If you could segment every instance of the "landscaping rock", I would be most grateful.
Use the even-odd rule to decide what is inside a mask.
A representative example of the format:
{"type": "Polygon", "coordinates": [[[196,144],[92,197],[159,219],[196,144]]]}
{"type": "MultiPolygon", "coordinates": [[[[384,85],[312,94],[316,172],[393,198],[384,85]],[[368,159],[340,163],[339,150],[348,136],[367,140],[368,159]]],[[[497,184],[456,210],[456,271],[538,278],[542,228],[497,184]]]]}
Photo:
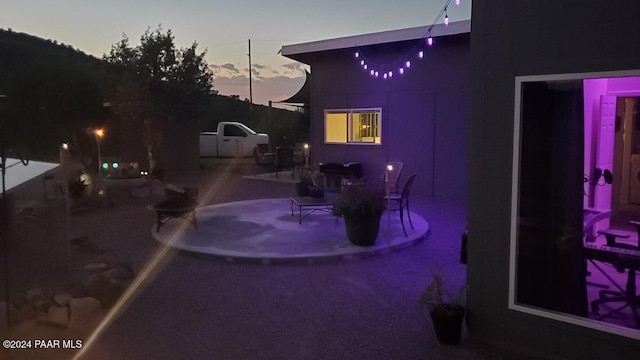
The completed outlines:
{"type": "Polygon", "coordinates": [[[124,267],[119,266],[103,272],[102,275],[103,275],[108,278],[123,281],[129,280],[129,279],[133,278],[133,273],[132,275],[131,271],[124,267]]]}
{"type": "Polygon", "coordinates": [[[89,319],[91,316],[99,313],[101,308],[101,304],[99,300],[89,297],[84,297],[86,298],[73,299],[69,302],[70,316],[69,326],[72,327],[77,325],[89,319]]]}
{"type": "Polygon", "coordinates": [[[110,279],[101,274],[93,274],[85,284],[89,296],[98,299],[105,308],[113,305],[118,299],[123,292],[123,288],[118,280],[110,279]]]}
{"type": "Polygon", "coordinates": [[[46,313],[43,311],[37,311],[35,318],[36,319],[38,323],[46,323],[47,321],[47,313],[46,313]]]}
{"type": "Polygon", "coordinates": [[[48,323],[63,327],[67,327],[69,320],[69,309],[65,306],[51,306],[48,311],[46,319],[48,323]]]}
{"type": "Polygon", "coordinates": [[[24,295],[28,303],[32,305],[36,309],[39,311],[47,312],[52,303],[50,299],[44,295],[42,289],[38,288],[32,288],[24,295]]]}
{"type": "Polygon", "coordinates": [[[82,298],[88,296],[88,292],[86,286],[80,282],[76,282],[66,287],[65,292],[69,293],[72,297],[73,298],[82,298]]]}
{"type": "Polygon", "coordinates": [[[18,304],[17,310],[18,314],[17,317],[17,321],[21,322],[30,319],[34,319],[36,315],[36,311],[32,305],[26,302],[19,305],[18,304]]]}
{"type": "Polygon", "coordinates": [[[112,252],[111,251],[107,251],[105,252],[99,256],[98,261],[102,262],[106,264],[108,269],[109,268],[114,266],[117,264],[118,260],[117,256],[112,252]]]}
{"type": "Polygon", "coordinates": [[[101,261],[97,261],[89,264],[84,267],[84,270],[91,271],[101,271],[106,269],[107,268],[107,264],[101,261]]]}
{"type": "Polygon", "coordinates": [[[46,297],[43,292],[42,289],[38,288],[31,288],[33,289],[29,289],[25,295],[25,298],[31,305],[36,306],[45,301],[46,301],[46,297]]]}
{"type": "Polygon", "coordinates": [[[58,293],[53,296],[54,302],[59,306],[66,306],[73,297],[70,294],[65,292],[60,292],[62,293],[58,293]]]}

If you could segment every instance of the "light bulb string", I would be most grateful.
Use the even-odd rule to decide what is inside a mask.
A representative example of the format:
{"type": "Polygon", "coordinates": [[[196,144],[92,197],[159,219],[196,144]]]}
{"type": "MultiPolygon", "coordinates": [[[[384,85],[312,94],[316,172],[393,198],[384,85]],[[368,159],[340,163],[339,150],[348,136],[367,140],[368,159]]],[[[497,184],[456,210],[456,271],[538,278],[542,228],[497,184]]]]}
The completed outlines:
{"type": "Polygon", "coordinates": [[[372,66],[382,69],[392,70],[404,66],[408,60],[402,60],[411,57],[411,55],[416,53],[420,48],[420,44],[423,40],[415,40],[416,44],[409,50],[405,52],[402,56],[397,58],[401,60],[396,60],[389,62],[382,63],[376,62],[364,55],[360,47],[356,45],[356,51],[360,54],[358,58],[366,64],[372,66]]]}
{"type": "Polygon", "coordinates": [[[432,30],[439,22],[443,15],[445,15],[448,21],[448,14],[447,10],[452,0],[446,0],[443,6],[431,25],[430,25],[421,39],[416,40],[416,44],[402,55],[398,57],[398,60],[382,63],[376,62],[364,54],[363,49],[356,44],[356,58],[361,68],[362,68],[373,75],[374,73],[377,78],[379,72],[385,74],[385,79],[387,72],[391,77],[393,72],[399,71],[401,75],[410,68],[411,61],[407,60],[412,56],[410,55],[418,53],[417,57],[422,61],[424,58],[424,51],[420,49],[425,45],[421,44],[426,37],[429,45],[432,45],[432,30]]]}

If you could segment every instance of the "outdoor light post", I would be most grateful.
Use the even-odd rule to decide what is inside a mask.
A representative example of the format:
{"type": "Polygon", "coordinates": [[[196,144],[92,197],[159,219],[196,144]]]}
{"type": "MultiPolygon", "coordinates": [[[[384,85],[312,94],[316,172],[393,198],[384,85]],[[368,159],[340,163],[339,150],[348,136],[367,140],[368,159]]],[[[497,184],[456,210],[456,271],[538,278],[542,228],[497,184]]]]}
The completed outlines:
{"type": "Polygon", "coordinates": [[[304,145],[304,149],[305,165],[308,170],[309,167],[309,146],[306,142],[304,145]]]}
{"type": "Polygon", "coordinates": [[[90,127],[86,130],[88,134],[92,134],[95,136],[97,148],[98,156],[98,173],[101,174],[102,172],[101,149],[101,141],[104,136],[105,136],[105,132],[103,128],[99,128],[95,129],[90,127]]]}
{"type": "MultiPolygon", "coordinates": [[[[385,175],[385,190],[387,203],[386,205],[387,211],[387,215],[388,231],[390,234],[390,198],[391,194],[390,187],[391,187],[390,180],[390,175],[393,170],[393,165],[391,164],[387,164],[385,175]]],[[[391,235],[387,236],[388,240],[388,246],[390,246],[390,236],[391,235]]]]}

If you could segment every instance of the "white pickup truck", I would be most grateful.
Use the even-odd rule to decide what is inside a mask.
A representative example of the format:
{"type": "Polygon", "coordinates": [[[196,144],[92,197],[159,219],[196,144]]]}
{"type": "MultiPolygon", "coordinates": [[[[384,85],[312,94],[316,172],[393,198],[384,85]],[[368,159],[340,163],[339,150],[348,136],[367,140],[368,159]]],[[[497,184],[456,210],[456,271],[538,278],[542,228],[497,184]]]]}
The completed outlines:
{"type": "Polygon", "coordinates": [[[217,126],[217,132],[201,132],[199,138],[200,158],[213,157],[251,157],[256,153],[268,149],[269,139],[268,134],[257,133],[242,123],[236,122],[220,122],[217,126]]]}

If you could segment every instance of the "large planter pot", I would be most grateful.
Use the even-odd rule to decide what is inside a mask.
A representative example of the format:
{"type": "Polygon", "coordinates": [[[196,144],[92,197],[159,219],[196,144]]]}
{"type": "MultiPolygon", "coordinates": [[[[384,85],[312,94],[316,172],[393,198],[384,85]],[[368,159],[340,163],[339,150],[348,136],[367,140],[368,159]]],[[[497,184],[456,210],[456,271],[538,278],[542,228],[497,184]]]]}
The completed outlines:
{"type": "Polygon", "coordinates": [[[460,344],[462,326],[464,315],[464,307],[460,305],[448,304],[444,304],[437,307],[430,313],[434,326],[437,338],[442,344],[451,345],[460,344]]]}
{"type": "Polygon", "coordinates": [[[308,187],[309,195],[310,196],[314,198],[323,198],[325,193],[325,188],[320,186],[310,186],[308,187]]]}
{"type": "Polygon", "coordinates": [[[346,215],[343,216],[345,225],[347,236],[351,243],[360,246],[372,246],[375,242],[378,236],[380,221],[380,215],[372,215],[362,216],[346,215]]]}
{"type": "Polygon", "coordinates": [[[309,196],[309,186],[307,183],[303,183],[299,182],[295,184],[296,194],[298,197],[309,196]]]}

